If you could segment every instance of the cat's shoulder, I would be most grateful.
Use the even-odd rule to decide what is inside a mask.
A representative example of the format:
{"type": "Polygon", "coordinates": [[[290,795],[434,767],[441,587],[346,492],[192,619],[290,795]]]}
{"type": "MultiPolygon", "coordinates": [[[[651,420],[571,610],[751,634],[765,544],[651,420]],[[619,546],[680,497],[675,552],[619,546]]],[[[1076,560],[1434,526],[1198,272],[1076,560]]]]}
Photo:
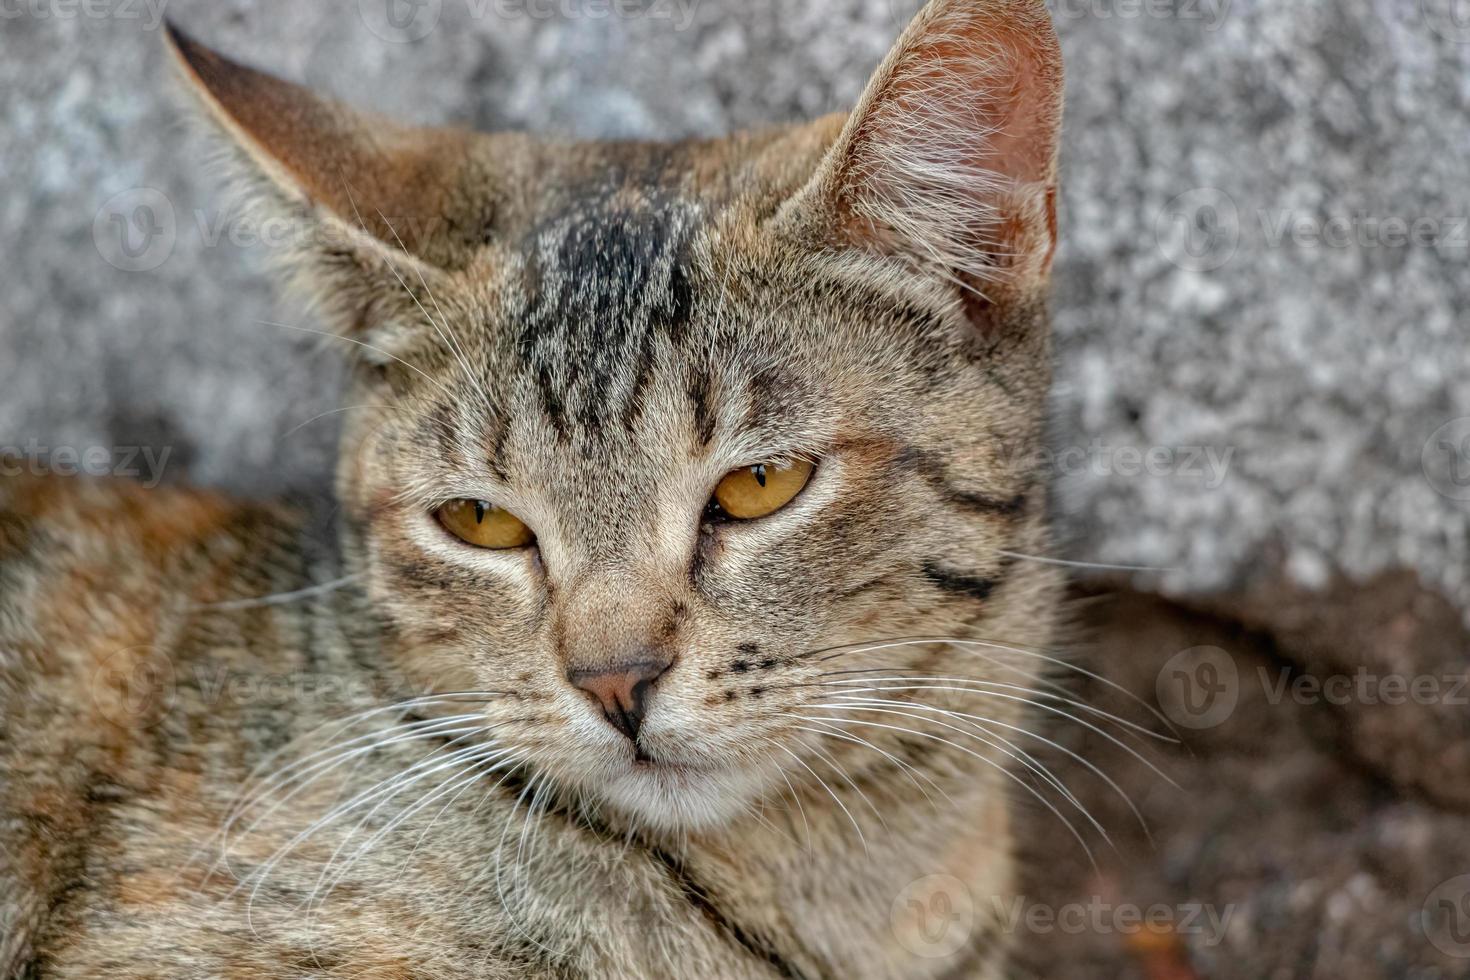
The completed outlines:
{"type": "Polygon", "coordinates": [[[265,526],[279,526],[286,513],[236,500],[214,491],[177,488],[150,488],[129,480],[25,476],[0,479],[0,720],[0,735],[11,729],[24,705],[33,705],[41,695],[95,701],[113,674],[139,659],[139,652],[159,646],[169,623],[182,610],[224,591],[258,547],[265,526]]]}
{"type": "Polygon", "coordinates": [[[142,747],[149,673],[167,662],[158,638],[169,607],[199,582],[221,574],[240,542],[232,530],[240,521],[243,506],[212,492],[145,487],[127,480],[25,476],[0,478],[0,824],[8,845],[0,850],[0,976],[8,976],[25,963],[57,897],[80,882],[94,805],[141,769],[135,757],[142,747]]]}
{"type": "Polygon", "coordinates": [[[128,479],[19,475],[0,478],[0,563],[63,557],[76,558],[113,549],[135,548],[143,559],[163,557],[176,545],[185,544],[225,524],[242,505],[215,491],[147,486],[128,479]]]}
{"type": "Polygon", "coordinates": [[[129,643],[146,643],[156,629],[158,612],[173,592],[185,585],[177,571],[195,556],[209,554],[212,539],[228,539],[240,516],[240,505],[215,492],[147,487],[129,480],[25,476],[0,480],[0,650],[0,699],[8,680],[38,671],[53,677],[67,668],[94,667],[96,659],[129,643]]]}

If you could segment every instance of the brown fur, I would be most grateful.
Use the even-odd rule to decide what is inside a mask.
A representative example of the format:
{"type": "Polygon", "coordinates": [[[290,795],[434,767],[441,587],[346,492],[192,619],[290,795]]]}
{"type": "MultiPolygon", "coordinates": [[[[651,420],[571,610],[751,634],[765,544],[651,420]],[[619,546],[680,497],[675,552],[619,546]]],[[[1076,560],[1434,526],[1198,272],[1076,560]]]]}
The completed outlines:
{"type": "Polygon", "coordinates": [[[935,0],[907,31],[850,118],[681,145],[571,142],[402,127],[323,100],[174,36],[179,63],[259,208],[296,215],[316,232],[284,258],[295,283],[355,352],[349,416],[337,486],[342,515],[330,532],[305,515],[126,487],[17,484],[2,491],[0,740],[0,968],[43,976],[997,977],[1005,939],[983,916],[962,948],[942,958],[914,954],[921,930],[904,888],[927,875],[953,875],[976,900],[1011,887],[1008,766],[1056,616],[1057,574],[1013,555],[1045,553],[1045,489],[1033,467],[1050,375],[1045,284],[1052,250],[1061,64],[1043,6],[1026,0],[935,0]],[[567,677],[653,649],[674,663],[656,683],[637,749],[590,708],[567,677]],[[714,483],[735,467],[798,456],[818,463],[811,482],[786,509],[751,523],[719,523],[702,514],[714,483]],[[533,527],[535,548],[479,552],[446,535],[431,514],[457,497],[493,499],[533,527]],[[872,692],[901,704],[830,707],[872,676],[962,679],[872,692]],[[413,771],[426,777],[401,793],[314,827],[352,795],[413,771]],[[381,743],[297,783],[279,781],[326,749],[381,743]]]}

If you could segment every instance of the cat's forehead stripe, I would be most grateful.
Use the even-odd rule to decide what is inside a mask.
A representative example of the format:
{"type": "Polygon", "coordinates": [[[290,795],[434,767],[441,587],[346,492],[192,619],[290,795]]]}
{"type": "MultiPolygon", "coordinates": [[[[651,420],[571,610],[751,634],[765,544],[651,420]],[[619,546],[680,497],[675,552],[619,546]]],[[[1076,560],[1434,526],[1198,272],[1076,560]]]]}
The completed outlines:
{"type": "Polygon", "coordinates": [[[634,188],[613,181],[571,193],[562,209],[536,224],[526,238],[525,302],[517,346],[525,368],[538,385],[545,413],[561,431],[569,423],[596,434],[611,420],[631,430],[641,409],[643,394],[654,371],[655,347],[661,338],[678,344],[689,325],[694,298],[689,265],[690,244],[703,219],[699,206],[655,188],[634,188]]]}

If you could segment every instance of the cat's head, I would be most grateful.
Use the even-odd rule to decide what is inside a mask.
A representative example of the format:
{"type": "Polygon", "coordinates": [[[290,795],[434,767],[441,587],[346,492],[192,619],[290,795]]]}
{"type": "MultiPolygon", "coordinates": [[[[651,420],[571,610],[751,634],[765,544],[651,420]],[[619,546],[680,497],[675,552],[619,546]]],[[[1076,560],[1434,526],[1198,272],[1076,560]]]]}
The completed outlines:
{"type": "MultiPolygon", "coordinates": [[[[1032,663],[970,647],[871,643],[930,635],[998,637],[1017,650],[1045,642],[1055,582],[1045,568],[1010,557],[1042,548],[1045,489],[1027,463],[1040,436],[1049,365],[1045,295],[1055,236],[1055,163],[1062,83],[1058,46],[1041,0],[936,0],[910,25],[850,116],[726,139],[673,144],[576,142],[409,127],[367,115],[229,61],[177,33],[172,37],[183,71],[231,145],[260,207],[310,224],[289,255],[289,272],[355,357],[338,490],[364,557],[367,589],[390,625],[390,646],[410,674],[439,690],[483,691],[496,738],[561,786],[653,825],[687,828],[729,820],[771,789],[805,781],[825,761],[887,765],[877,752],[902,736],[861,718],[862,667],[899,677],[963,677],[1026,686],[1032,663]]],[[[923,702],[922,689],[890,695],[923,702]]]]}

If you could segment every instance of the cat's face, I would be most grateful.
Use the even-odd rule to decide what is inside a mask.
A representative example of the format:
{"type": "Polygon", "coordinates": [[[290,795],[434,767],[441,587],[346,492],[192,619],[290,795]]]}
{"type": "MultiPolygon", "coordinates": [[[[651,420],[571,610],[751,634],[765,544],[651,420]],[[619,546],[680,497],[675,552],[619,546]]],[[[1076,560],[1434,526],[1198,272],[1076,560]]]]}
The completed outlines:
{"type": "MultiPolygon", "coordinates": [[[[977,614],[979,583],[1001,579],[1018,520],[1042,499],[998,455],[997,435],[1024,432],[1038,415],[1032,385],[1008,394],[951,288],[880,279],[873,263],[810,252],[746,217],[723,229],[691,201],[637,201],[579,200],[573,213],[543,219],[529,236],[466,274],[486,287],[474,299],[426,304],[442,329],[413,360],[428,376],[394,364],[393,382],[368,387],[354,402],[389,402],[392,413],[364,412],[366,433],[349,479],[371,547],[374,595],[403,630],[405,643],[466,665],[475,689],[506,692],[487,705],[506,744],[526,747],[560,781],[608,797],[651,821],[702,822],[727,816],[781,776],[807,704],[825,699],[812,682],[839,664],[812,652],[838,644],[958,630],[977,614]],[[616,672],[665,668],[612,697],[639,716],[635,741],[607,719],[601,698],[575,684],[588,672],[616,672]],[[716,491],[746,490],[753,506],[734,509],[765,516],[737,519],[715,500],[716,491]],[[995,499],[994,514],[955,504],[952,489],[995,499]]],[[[874,661],[908,667],[925,653],[913,647],[874,661]]]]}
{"type": "MultiPolygon", "coordinates": [[[[410,136],[404,146],[432,201],[403,204],[403,174],[356,177],[372,207],[348,249],[307,257],[314,288],[364,347],[347,434],[340,489],[365,555],[367,587],[390,625],[392,647],[413,675],[437,689],[479,691],[495,737],[555,784],[656,827],[700,827],[728,820],[821,762],[866,751],[844,726],[842,683],[867,676],[987,676],[972,653],[930,643],[865,647],[920,636],[1004,636],[1013,644],[1044,635],[1052,578],[1005,555],[1039,548],[1045,492],[1024,463],[1039,434],[1046,383],[1045,276],[1052,240],[1050,201],[1056,91],[1034,81],[1016,97],[1014,71],[951,49],[969,35],[994,48],[1022,28],[956,4],[944,4],[911,29],[854,118],[736,140],[674,146],[536,143],[518,138],[410,136]],[[1041,141],[965,163],[955,151],[1018,113],[1041,141]],[[387,208],[455,217],[403,241],[387,208]],[[936,76],[962,89],[959,102],[914,107],[917,91],[934,100],[936,76]],[[966,202],[921,162],[968,168],[947,178],[973,194],[966,202]],[[978,120],[972,105],[994,87],[1011,95],[978,120]],[[916,120],[936,129],[910,146],[916,120]]],[[[186,61],[234,123],[264,144],[247,106],[285,97],[254,78],[243,110],[239,70],[183,42],[186,61]]],[[[316,200],[332,202],[330,182],[311,183],[287,152],[272,150],[316,200]]],[[[876,722],[860,737],[878,750],[891,741],[876,722]]],[[[322,118],[340,140],[340,109],[322,118]]],[[[1026,37],[1051,37],[1025,17],[1026,37]]]]}

